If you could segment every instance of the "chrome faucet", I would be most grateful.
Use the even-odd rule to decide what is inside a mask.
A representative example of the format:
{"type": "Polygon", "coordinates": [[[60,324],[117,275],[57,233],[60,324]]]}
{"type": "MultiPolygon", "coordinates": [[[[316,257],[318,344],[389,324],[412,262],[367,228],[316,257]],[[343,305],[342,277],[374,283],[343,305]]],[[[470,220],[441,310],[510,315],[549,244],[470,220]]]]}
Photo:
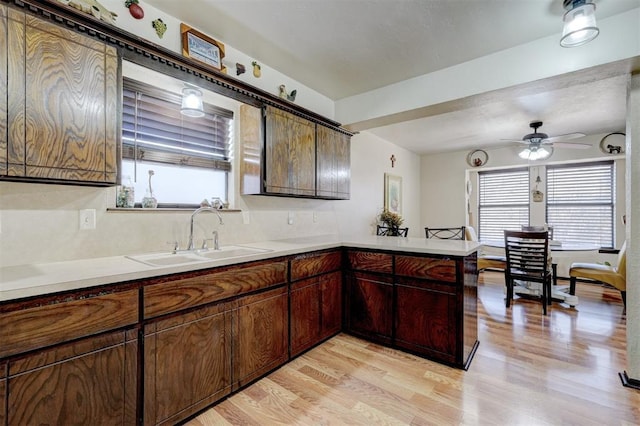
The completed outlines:
{"type": "MultiPolygon", "coordinates": [[[[194,250],[193,234],[194,228],[194,218],[200,213],[204,211],[208,211],[217,215],[219,219],[219,224],[224,225],[223,220],[218,210],[210,207],[200,207],[193,212],[190,219],[190,231],[187,250],[194,250]]],[[[216,250],[219,249],[219,243],[218,238],[217,231],[214,231],[214,246],[216,250]]]]}

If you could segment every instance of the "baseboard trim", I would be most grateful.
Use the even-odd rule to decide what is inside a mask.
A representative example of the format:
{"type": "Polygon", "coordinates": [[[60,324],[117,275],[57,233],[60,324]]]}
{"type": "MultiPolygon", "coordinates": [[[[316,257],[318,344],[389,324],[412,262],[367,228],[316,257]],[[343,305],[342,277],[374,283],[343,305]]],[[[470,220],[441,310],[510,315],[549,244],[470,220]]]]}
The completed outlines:
{"type": "Polygon", "coordinates": [[[624,387],[629,387],[635,389],[640,390],[640,380],[631,378],[628,376],[626,371],[622,371],[624,372],[618,373],[624,387]]]}

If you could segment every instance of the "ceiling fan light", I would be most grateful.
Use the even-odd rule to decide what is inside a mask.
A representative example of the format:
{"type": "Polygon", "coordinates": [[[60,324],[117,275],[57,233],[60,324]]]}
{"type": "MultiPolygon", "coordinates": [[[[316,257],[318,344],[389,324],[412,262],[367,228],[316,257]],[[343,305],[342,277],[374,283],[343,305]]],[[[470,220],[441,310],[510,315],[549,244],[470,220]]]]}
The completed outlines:
{"type": "Polygon", "coordinates": [[[569,9],[565,14],[563,18],[564,23],[562,35],[560,42],[561,47],[576,47],[587,43],[597,37],[599,30],[596,23],[595,10],[595,4],[581,0],[565,0],[565,7],[569,9]]]}
{"type": "Polygon", "coordinates": [[[543,147],[529,147],[524,149],[518,154],[521,159],[533,161],[546,159],[551,155],[551,151],[543,147]]]}

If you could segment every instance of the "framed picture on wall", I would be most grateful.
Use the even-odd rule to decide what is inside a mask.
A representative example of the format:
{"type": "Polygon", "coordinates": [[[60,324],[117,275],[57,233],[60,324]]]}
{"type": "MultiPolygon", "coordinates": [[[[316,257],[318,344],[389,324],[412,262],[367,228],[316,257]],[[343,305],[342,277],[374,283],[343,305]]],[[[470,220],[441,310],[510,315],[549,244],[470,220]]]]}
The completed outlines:
{"type": "Polygon", "coordinates": [[[402,177],[384,173],[384,209],[385,209],[393,213],[402,214],[402,177]]]}
{"type": "Polygon", "coordinates": [[[183,55],[200,61],[209,65],[219,71],[224,71],[225,67],[221,64],[225,54],[225,49],[223,44],[190,27],[181,22],[181,31],[183,55]]]}

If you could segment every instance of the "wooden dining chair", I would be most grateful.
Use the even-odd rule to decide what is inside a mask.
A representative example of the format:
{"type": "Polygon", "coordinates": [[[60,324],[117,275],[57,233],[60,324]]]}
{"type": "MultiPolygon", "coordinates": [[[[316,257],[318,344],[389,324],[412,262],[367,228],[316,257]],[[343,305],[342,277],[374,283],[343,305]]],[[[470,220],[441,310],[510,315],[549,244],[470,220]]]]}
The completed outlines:
{"type": "Polygon", "coordinates": [[[466,236],[465,229],[465,225],[460,227],[434,228],[425,227],[426,238],[448,239],[459,240],[465,240],[466,236]]]}
{"type": "Polygon", "coordinates": [[[549,265],[549,243],[548,232],[534,232],[512,231],[504,230],[505,251],[507,263],[505,271],[505,282],[507,286],[506,307],[510,307],[514,294],[515,280],[542,283],[542,294],[541,301],[543,305],[543,313],[547,316],[547,305],[551,305],[551,292],[552,274],[549,265]]]}
{"type": "Polygon", "coordinates": [[[522,231],[533,232],[537,232],[548,231],[549,236],[549,240],[553,240],[553,227],[551,226],[528,226],[522,225],[521,228],[522,231]]]}
{"type": "Polygon", "coordinates": [[[381,236],[392,236],[407,237],[409,228],[407,227],[402,228],[398,227],[392,227],[377,225],[376,235],[381,236]]]}

